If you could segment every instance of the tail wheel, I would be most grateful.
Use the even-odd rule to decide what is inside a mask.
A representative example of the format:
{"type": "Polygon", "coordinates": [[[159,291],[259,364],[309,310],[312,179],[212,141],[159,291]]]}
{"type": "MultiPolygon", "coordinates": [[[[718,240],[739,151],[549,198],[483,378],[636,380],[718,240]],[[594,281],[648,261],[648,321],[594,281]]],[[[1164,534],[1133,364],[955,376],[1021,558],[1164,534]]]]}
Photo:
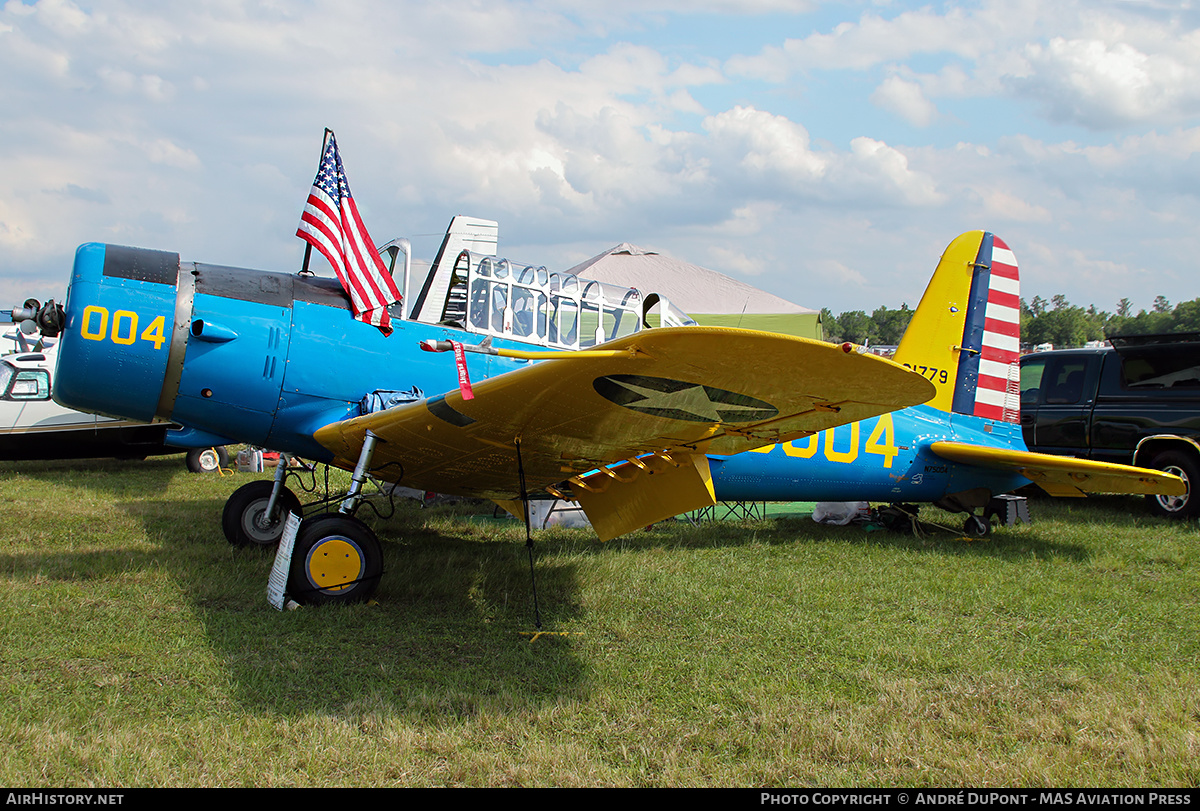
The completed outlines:
{"type": "Polygon", "coordinates": [[[227,499],[222,516],[222,528],[227,539],[233,546],[272,546],[278,543],[282,535],[286,516],[289,511],[301,515],[302,508],[299,500],[293,492],[286,488],[282,488],[277,503],[274,517],[266,515],[274,482],[269,480],[256,480],[240,487],[227,499]]]}
{"type": "Polygon", "coordinates": [[[312,605],[360,603],[369,600],[376,590],[382,573],[382,548],[375,534],[359,520],[339,514],[328,514],[303,521],[297,534],[288,581],[288,595],[299,603],[312,605]]]}
{"type": "Polygon", "coordinates": [[[985,537],[990,533],[991,529],[990,521],[982,517],[974,515],[969,515],[965,521],[963,529],[968,536],[975,537],[985,537]]]}
{"type": "Polygon", "coordinates": [[[1200,466],[1192,454],[1179,451],[1168,451],[1155,456],[1151,463],[1150,467],[1181,477],[1187,486],[1187,491],[1181,496],[1150,495],[1146,497],[1152,509],[1165,517],[1182,519],[1196,517],[1200,512],[1200,500],[1194,490],[1200,486],[1200,466]]]}

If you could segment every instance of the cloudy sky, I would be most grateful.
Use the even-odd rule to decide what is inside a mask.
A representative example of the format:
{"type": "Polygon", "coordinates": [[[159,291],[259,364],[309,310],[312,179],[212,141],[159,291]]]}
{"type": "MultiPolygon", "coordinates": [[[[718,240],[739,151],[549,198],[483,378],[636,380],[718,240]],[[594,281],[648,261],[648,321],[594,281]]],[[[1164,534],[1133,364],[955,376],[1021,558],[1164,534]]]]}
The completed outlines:
{"type": "Polygon", "coordinates": [[[0,16],[0,306],[63,294],[75,246],[92,240],[176,251],[188,260],[279,270],[297,269],[304,249],[294,230],[318,161],[324,127],[335,129],[355,197],[377,243],[408,235],[418,258],[430,260],[452,215],[466,214],[500,221],[501,255],[561,270],[625,241],[719,270],[806,306],[841,311],[917,303],[941,249],[962,230],[984,228],[1006,239],[1021,263],[1023,297],[1065,295],[1073,303],[1113,311],[1122,296],[1147,309],[1159,293],[1174,303],[1199,296],[1200,13],[1189,0],[987,0],[952,2],[777,0],[420,0],[196,0],[7,0],[0,16]]]}

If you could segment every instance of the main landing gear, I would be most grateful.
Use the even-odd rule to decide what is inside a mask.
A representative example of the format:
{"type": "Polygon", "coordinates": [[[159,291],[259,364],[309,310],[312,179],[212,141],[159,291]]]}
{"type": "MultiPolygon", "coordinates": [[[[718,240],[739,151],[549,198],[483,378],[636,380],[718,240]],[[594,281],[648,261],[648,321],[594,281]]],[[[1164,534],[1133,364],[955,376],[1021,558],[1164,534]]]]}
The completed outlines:
{"type": "Polygon", "coordinates": [[[281,464],[277,469],[275,481],[257,480],[238,488],[227,500],[222,515],[222,527],[227,540],[235,546],[275,546],[281,538],[287,513],[293,512],[300,516],[302,509],[300,500],[293,492],[284,486],[279,471],[285,471],[285,466],[281,464]]]}
{"type": "MultiPolygon", "coordinates": [[[[374,594],[382,574],[382,548],[373,531],[353,514],[359,506],[377,438],[368,431],[352,480],[350,490],[336,512],[315,514],[303,519],[295,540],[287,588],[289,597],[300,604],[346,604],[364,602],[374,594]]],[[[276,545],[281,538],[288,513],[302,514],[302,507],[296,495],[284,485],[288,470],[287,455],[282,454],[273,481],[258,480],[240,487],[227,500],[222,517],[222,526],[228,542],[239,547],[276,545]]]]}
{"type": "Polygon", "coordinates": [[[287,586],[288,595],[298,603],[316,605],[366,602],[374,594],[382,574],[382,546],[372,530],[355,517],[337,513],[325,513],[304,519],[297,534],[287,586]]]}

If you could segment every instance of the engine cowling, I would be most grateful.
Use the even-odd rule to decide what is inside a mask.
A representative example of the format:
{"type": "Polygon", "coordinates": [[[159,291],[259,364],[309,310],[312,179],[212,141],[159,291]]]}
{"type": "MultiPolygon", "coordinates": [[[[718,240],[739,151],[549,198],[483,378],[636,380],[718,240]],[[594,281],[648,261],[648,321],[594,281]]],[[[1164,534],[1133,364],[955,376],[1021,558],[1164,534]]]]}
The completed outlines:
{"type": "MultiPolygon", "coordinates": [[[[90,243],[78,247],[68,293],[55,377],[54,399],[67,408],[150,422],[155,416],[169,416],[171,401],[166,384],[175,330],[176,288],[180,267],[179,254],[90,243]]],[[[176,352],[182,358],[182,346],[176,352]]]]}

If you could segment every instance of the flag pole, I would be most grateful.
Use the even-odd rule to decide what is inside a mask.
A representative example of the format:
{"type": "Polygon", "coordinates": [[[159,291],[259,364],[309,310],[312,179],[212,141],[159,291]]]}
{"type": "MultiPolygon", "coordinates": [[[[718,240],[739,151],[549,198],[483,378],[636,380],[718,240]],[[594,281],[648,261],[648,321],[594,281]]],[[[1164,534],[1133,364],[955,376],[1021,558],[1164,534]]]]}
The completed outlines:
{"type": "MultiPolygon", "coordinates": [[[[309,272],[309,266],[312,249],[312,244],[306,240],[305,245],[305,251],[302,266],[300,273],[304,274],[309,272]]],[[[333,132],[329,127],[324,127],[323,141],[321,151],[321,158],[318,165],[318,172],[323,161],[325,150],[328,144],[328,138],[333,132]]]]}

